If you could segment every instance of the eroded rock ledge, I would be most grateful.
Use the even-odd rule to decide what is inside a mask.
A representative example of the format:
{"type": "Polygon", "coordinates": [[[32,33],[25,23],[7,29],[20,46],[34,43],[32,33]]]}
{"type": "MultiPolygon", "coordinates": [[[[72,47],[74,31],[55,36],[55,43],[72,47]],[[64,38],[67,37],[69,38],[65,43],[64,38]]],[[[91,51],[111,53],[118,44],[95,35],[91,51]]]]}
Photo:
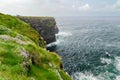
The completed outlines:
{"type": "Polygon", "coordinates": [[[18,18],[25,22],[29,23],[36,31],[37,29],[37,31],[43,38],[46,42],[46,44],[48,44],[56,41],[56,39],[55,34],[59,32],[57,31],[59,31],[57,26],[56,23],[55,19],[52,17],[28,17],[18,16],[18,18]]]}

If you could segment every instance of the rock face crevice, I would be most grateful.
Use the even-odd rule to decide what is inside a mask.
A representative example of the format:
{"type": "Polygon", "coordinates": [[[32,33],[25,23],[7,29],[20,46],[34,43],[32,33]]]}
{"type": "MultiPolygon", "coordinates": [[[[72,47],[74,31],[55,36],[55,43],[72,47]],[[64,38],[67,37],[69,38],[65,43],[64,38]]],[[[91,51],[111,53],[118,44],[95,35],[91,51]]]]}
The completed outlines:
{"type": "Polygon", "coordinates": [[[58,32],[59,31],[57,26],[56,23],[55,19],[52,17],[24,17],[18,16],[18,18],[25,22],[30,24],[43,38],[46,42],[46,44],[48,44],[56,41],[55,33],[56,35],[58,32]]]}

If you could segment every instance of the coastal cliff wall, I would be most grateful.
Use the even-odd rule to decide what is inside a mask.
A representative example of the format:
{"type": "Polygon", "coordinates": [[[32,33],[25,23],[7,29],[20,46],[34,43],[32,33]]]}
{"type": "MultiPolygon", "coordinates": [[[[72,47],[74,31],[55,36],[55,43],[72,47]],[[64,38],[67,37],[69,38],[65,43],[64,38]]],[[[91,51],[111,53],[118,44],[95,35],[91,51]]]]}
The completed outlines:
{"type": "MultiPolygon", "coordinates": [[[[13,16],[0,13],[0,80],[15,80],[19,79],[20,80],[71,80],[70,76],[63,71],[65,70],[61,69],[61,67],[62,62],[61,61],[61,57],[59,56],[55,53],[47,51],[44,46],[45,46],[44,41],[41,37],[41,35],[33,28],[28,24],[13,16]],[[39,43],[41,44],[38,44],[39,43]]],[[[45,27],[53,27],[51,26],[52,24],[54,22],[51,22],[51,24],[46,22],[47,23],[40,23],[47,26],[45,27]]],[[[58,32],[59,31],[54,31],[54,33],[58,32]]],[[[47,28],[44,29],[47,30],[47,28]]],[[[50,33],[49,30],[48,32],[50,33]]],[[[47,19],[48,21],[48,18],[47,19]]],[[[39,24],[39,21],[38,22],[39,24]]],[[[55,23],[54,24],[55,26],[55,23]]]]}
{"type": "Polygon", "coordinates": [[[58,33],[58,27],[57,27],[55,19],[52,17],[28,17],[18,16],[18,18],[25,22],[30,24],[43,38],[46,42],[46,44],[48,44],[56,41],[56,39],[55,34],[58,33]]]}

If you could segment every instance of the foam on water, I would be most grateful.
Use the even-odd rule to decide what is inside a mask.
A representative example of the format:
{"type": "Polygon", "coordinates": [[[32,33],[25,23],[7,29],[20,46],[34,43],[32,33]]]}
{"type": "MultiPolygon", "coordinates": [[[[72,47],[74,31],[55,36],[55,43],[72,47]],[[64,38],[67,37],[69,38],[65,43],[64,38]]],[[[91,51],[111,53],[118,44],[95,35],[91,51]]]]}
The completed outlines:
{"type": "Polygon", "coordinates": [[[55,35],[57,36],[71,36],[73,34],[70,32],[59,32],[59,33],[55,35]]]}
{"type": "Polygon", "coordinates": [[[63,67],[66,72],[72,76],[73,80],[120,80],[120,39],[120,25],[119,21],[114,21],[113,19],[109,20],[101,19],[92,20],[92,18],[89,19],[91,20],[80,20],[80,18],[76,18],[72,17],[71,21],[69,18],[58,18],[59,26],[60,25],[62,24],[59,29],[60,29],[60,32],[56,35],[57,39],[58,40],[54,43],[52,44],[56,44],[55,51],[58,51],[58,53],[62,58],[63,63],[63,67]]]}
{"type": "Polygon", "coordinates": [[[73,74],[72,77],[74,80],[98,80],[96,77],[89,73],[84,74],[84,73],[77,72],[73,74]]]}
{"type": "MultiPolygon", "coordinates": [[[[56,34],[56,38],[63,37],[63,38],[69,36],[71,36],[73,34],[69,32],[58,32],[60,33],[56,34]]],[[[49,44],[46,46],[48,47],[56,45],[58,45],[62,42],[64,42],[64,39],[60,38],[62,39],[57,39],[57,41],[49,44]]]]}
{"type": "Polygon", "coordinates": [[[111,56],[109,52],[105,52],[106,55],[111,56]]]}
{"type": "Polygon", "coordinates": [[[101,63],[105,63],[109,64],[113,62],[111,61],[113,60],[105,58],[101,58],[101,63]]]}
{"type": "Polygon", "coordinates": [[[107,71],[104,73],[102,73],[97,76],[95,76],[91,73],[84,73],[78,72],[74,73],[71,77],[75,80],[120,80],[120,76],[113,73],[111,73],[107,71]]]}
{"type": "Polygon", "coordinates": [[[115,64],[114,64],[116,68],[116,69],[120,71],[120,57],[115,57],[115,64]]]}
{"type": "Polygon", "coordinates": [[[120,76],[118,76],[117,75],[116,80],[120,80],[120,76]]]}
{"type": "Polygon", "coordinates": [[[48,44],[47,47],[48,47],[60,44],[60,43],[64,41],[62,40],[56,40],[58,41],[48,44]]]}

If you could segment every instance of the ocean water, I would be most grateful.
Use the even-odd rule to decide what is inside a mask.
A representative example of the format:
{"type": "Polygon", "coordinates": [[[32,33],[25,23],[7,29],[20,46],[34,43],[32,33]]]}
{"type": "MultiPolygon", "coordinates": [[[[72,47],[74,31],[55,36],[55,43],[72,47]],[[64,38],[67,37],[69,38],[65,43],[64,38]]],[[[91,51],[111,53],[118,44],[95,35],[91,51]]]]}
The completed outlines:
{"type": "Polygon", "coordinates": [[[120,80],[120,17],[56,17],[57,24],[59,28],[60,31],[59,32],[56,36],[57,37],[57,41],[48,45],[48,49],[52,51],[56,51],[62,58],[63,66],[64,70],[74,79],[72,80],[120,80]]]}

